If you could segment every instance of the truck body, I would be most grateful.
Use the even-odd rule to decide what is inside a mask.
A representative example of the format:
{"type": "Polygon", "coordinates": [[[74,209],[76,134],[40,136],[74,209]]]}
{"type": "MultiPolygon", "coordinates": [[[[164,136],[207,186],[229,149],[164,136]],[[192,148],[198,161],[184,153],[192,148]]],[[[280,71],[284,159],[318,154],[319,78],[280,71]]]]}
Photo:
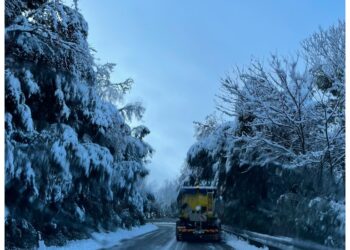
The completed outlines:
{"type": "Polygon", "coordinates": [[[215,210],[216,188],[205,186],[186,186],[181,188],[177,199],[179,210],[179,218],[176,224],[176,238],[178,241],[200,239],[206,240],[221,241],[221,228],[220,221],[215,210]]]}

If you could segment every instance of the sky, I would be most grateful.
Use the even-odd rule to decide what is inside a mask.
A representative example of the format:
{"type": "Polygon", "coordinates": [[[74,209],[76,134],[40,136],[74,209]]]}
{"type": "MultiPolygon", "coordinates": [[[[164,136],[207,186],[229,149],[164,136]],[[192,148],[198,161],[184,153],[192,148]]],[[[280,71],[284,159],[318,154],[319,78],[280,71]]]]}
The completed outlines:
{"type": "Polygon", "coordinates": [[[285,56],[293,55],[300,46],[300,42],[321,27],[326,28],[345,18],[345,1],[341,0],[221,0],[217,1],[203,0],[187,0],[169,1],[165,0],[131,1],[107,0],[102,1],[88,0],[80,0],[78,6],[89,25],[89,44],[97,51],[96,56],[101,63],[110,62],[118,63],[112,79],[119,81],[131,77],[135,83],[131,92],[126,97],[126,102],[141,101],[146,108],[146,112],[141,122],[152,131],[145,140],[156,150],[148,167],[150,171],[148,182],[158,186],[165,180],[170,180],[179,176],[189,148],[195,142],[193,121],[203,121],[205,117],[215,111],[215,95],[219,92],[220,78],[225,76],[235,65],[242,66],[247,65],[252,58],[268,59],[272,52],[285,56]]]}

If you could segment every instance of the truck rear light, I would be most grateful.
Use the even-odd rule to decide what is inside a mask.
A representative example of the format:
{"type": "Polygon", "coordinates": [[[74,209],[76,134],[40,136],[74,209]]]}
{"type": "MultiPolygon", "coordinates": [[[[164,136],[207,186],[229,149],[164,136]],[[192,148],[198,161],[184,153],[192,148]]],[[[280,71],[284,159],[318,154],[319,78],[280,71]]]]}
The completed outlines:
{"type": "Polygon", "coordinates": [[[193,229],[179,228],[179,232],[192,232],[195,230],[193,229]]]}
{"type": "Polygon", "coordinates": [[[216,233],[220,231],[217,229],[208,229],[204,231],[207,231],[205,232],[212,233],[216,233]]]}

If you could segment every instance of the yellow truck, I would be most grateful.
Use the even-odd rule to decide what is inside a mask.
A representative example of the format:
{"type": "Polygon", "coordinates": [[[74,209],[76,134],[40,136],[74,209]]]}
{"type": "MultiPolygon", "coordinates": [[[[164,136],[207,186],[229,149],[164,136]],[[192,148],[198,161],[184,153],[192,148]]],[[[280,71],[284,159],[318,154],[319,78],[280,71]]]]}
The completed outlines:
{"type": "Polygon", "coordinates": [[[179,211],[179,218],[176,224],[176,239],[179,241],[200,239],[204,240],[221,241],[221,225],[215,209],[215,204],[217,192],[216,188],[205,186],[185,186],[180,189],[179,194],[177,199],[179,211]]]}

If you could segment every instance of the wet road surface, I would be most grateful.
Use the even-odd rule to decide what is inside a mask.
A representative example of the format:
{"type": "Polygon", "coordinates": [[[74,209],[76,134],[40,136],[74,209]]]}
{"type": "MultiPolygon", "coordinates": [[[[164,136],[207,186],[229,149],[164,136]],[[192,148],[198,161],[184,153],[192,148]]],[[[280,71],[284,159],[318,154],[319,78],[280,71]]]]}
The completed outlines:
{"type": "Polygon", "coordinates": [[[175,232],[175,224],[169,224],[156,224],[158,227],[158,229],[154,231],[145,234],[131,239],[123,240],[113,247],[104,249],[105,250],[156,250],[158,249],[171,250],[232,250],[233,248],[225,244],[224,241],[220,242],[188,242],[176,241],[175,232]]]}

